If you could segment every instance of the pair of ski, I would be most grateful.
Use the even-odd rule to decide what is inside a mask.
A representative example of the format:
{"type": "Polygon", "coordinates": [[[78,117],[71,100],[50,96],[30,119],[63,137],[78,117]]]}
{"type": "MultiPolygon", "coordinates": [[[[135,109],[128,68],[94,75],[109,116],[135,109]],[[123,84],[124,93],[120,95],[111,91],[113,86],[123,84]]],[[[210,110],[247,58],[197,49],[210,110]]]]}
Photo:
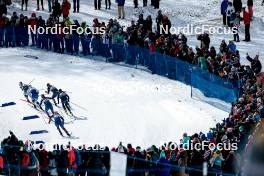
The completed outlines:
{"type": "MultiPolygon", "coordinates": [[[[26,102],[29,106],[30,107],[34,109],[35,110],[39,111],[40,113],[45,115],[45,117],[47,117],[48,120],[49,118],[46,113],[39,108],[37,108],[37,107],[33,105],[34,104],[26,100],[22,99],[19,100],[26,102]]],[[[79,139],[79,137],[73,136],[71,132],[70,135],[71,136],[62,136],[63,138],[74,139],[79,139]]],[[[69,124],[74,122],[74,120],[68,122],[64,122],[64,124],[69,124]]],[[[52,120],[51,118],[52,122],[54,122],[53,118],[52,120]]],[[[36,132],[33,132],[32,134],[34,133],[35,135],[36,132]]],[[[46,122],[44,119],[45,123],[46,123],[46,122]]],[[[41,133],[39,132],[37,132],[37,133],[41,133]]],[[[62,111],[61,114],[62,116],[62,111]]]]}
{"type": "MultiPolygon", "coordinates": [[[[84,116],[78,116],[70,112],[64,110],[63,107],[56,105],[53,103],[52,104],[58,108],[61,114],[63,114],[68,117],[75,120],[87,120],[88,118],[84,116]],[[63,110],[60,110],[61,109],[63,110]]],[[[72,108],[71,109],[72,111],[72,108]]]]}
{"type": "MultiPolygon", "coordinates": [[[[42,117],[45,118],[44,120],[46,124],[47,123],[45,119],[50,119],[45,112],[35,105],[34,107],[34,104],[26,100],[22,99],[20,99],[21,101],[25,102],[30,106],[28,107],[34,108],[32,109],[39,111],[37,112],[41,113],[42,117]]],[[[75,121],[73,120],[69,120],[71,121],[64,122],[64,124],[71,124],[75,121]]],[[[51,118],[51,122],[54,122],[53,118],[52,120],[51,118]]]]}

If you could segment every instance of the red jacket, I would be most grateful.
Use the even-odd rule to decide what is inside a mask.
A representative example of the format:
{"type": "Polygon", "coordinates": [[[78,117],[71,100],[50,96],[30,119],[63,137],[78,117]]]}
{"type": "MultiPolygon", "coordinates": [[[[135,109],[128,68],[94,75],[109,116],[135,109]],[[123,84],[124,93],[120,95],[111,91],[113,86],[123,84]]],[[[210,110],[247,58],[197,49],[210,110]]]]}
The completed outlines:
{"type": "Polygon", "coordinates": [[[155,50],[155,44],[150,44],[149,46],[149,50],[151,55],[154,54],[155,50]]]}
{"type": "Polygon", "coordinates": [[[45,150],[41,150],[39,153],[39,159],[40,157],[39,162],[40,166],[44,168],[47,168],[49,164],[48,156],[48,152],[45,150]]]}
{"type": "Polygon", "coordinates": [[[5,26],[5,18],[1,18],[0,16],[0,28],[6,27],[5,26]]]}
{"type": "Polygon", "coordinates": [[[4,167],[4,161],[3,156],[0,155],[0,168],[3,169],[4,167]]]}
{"type": "Polygon", "coordinates": [[[67,1],[63,3],[61,7],[62,12],[63,16],[68,16],[69,15],[70,7],[71,9],[71,4],[67,1]]]}
{"type": "Polygon", "coordinates": [[[69,165],[70,167],[74,167],[75,157],[76,159],[75,154],[73,146],[72,149],[69,151],[68,156],[69,165]]]}
{"type": "Polygon", "coordinates": [[[37,23],[37,18],[35,17],[31,17],[28,21],[28,25],[30,25],[33,29],[35,25],[36,27],[37,23]]]}
{"type": "Polygon", "coordinates": [[[245,25],[250,24],[250,14],[248,12],[244,11],[243,14],[243,20],[245,25]]]}
{"type": "Polygon", "coordinates": [[[24,152],[22,156],[21,165],[21,166],[25,167],[29,166],[30,163],[30,159],[29,154],[30,153],[24,152]]]}

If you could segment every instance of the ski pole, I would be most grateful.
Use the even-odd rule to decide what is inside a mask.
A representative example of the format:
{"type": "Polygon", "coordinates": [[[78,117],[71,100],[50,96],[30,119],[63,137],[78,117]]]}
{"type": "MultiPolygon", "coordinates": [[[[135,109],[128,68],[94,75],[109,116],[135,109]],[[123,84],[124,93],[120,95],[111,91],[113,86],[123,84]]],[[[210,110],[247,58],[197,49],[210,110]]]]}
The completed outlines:
{"type": "Polygon", "coordinates": [[[81,109],[82,109],[88,112],[89,111],[85,108],[75,103],[71,102],[70,103],[80,108],[81,109]]]}
{"type": "Polygon", "coordinates": [[[35,79],[34,77],[28,84],[30,85],[35,79]]]}

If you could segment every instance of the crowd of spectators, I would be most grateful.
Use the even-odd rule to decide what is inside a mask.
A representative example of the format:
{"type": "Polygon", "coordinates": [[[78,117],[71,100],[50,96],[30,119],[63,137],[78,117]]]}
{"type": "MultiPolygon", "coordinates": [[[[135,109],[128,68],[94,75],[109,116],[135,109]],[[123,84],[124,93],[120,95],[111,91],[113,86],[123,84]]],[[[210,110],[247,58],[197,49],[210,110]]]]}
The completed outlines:
{"type": "MultiPolygon", "coordinates": [[[[31,17],[27,17],[22,14],[18,16],[16,12],[9,18],[4,13],[0,19],[0,47],[28,46],[31,37],[31,45],[41,49],[52,50],[59,53],[66,53],[78,55],[80,54],[87,55],[91,54],[96,55],[100,55],[100,53],[114,61],[120,62],[122,58],[115,57],[114,45],[123,47],[127,45],[140,47],[149,50],[150,54],[156,52],[173,57],[176,57],[182,60],[198,66],[205,70],[224,78],[237,80],[242,78],[241,73],[248,68],[240,64],[240,54],[234,42],[230,40],[228,44],[224,39],[219,47],[219,52],[214,46],[210,46],[210,39],[209,34],[205,33],[198,35],[197,38],[201,44],[194,49],[187,45],[187,37],[183,34],[175,34],[165,33],[159,26],[170,29],[171,23],[168,17],[159,10],[156,19],[156,24],[157,28],[154,28],[152,17],[148,15],[145,20],[142,13],[136,21],[132,21],[128,28],[123,28],[116,19],[110,19],[107,23],[101,22],[95,17],[91,28],[84,21],[80,24],[77,20],[71,21],[69,17],[69,11],[63,13],[64,21],[59,21],[60,14],[55,5],[52,13],[46,21],[41,16],[37,17],[36,13],[32,13],[31,17]],[[28,25],[32,28],[49,27],[54,27],[56,24],[59,31],[63,28],[73,26],[74,31],[70,34],[52,34],[50,30],[43,34],[28,33],[28,25]],[[77,30],[79,26],[88,32],[79,34],[77,30]],[[97,33],[98,29],[104,29],[103,33],[97,33]]],[[[247,57],[252,64],[253,70],[257,75],[262,69],[258,54],[254,59],[247,57]]],[[[129,64],[135,64],[137,58],[139,63],[145,57],[137,53],[133,53],[134,57],[129,62],[129,64]]],[[[151,63],[148,66],[155,74],[151,63]]],[[[153,58],[151,62],[155,62],[153,58]]]]}

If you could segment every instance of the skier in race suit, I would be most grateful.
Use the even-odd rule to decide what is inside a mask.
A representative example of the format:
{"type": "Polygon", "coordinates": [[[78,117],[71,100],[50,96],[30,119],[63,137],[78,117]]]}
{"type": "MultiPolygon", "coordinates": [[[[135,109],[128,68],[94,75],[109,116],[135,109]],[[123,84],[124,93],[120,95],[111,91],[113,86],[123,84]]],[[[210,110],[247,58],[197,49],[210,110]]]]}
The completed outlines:
{"type": "Polygon", "coordinates": [[[71,136],[69,132],[65,129],[64,124],[64,118],[56,111],[55,110],[53,117],[55,125],[59,132],[62,137],[63,135],[63,134],[61,130],[62,129],[69,137],[71,136]]]}
{"type": "Polygon", "coordinates": [[[33,104],[34,108],[37,108],[38,103],[39,91],[35,88],[28,84],[24,84],[23,82],[19,82],[19,85],[21,89],[22,90],[24,95],[27,100],[27,102],[28,102],[33,104]],[[29,97],[31,100],[31,102],[30,102],[29,97]]]}
{"type": "Polygon", "coordinates": [[[35,108],[37,108],[37,105],[39,105],[38,101],[39,95],[39,91],[35,88],[30,85],[28,90],[27,93],[28,97],[29,96],[34,107],[35,108]]]}
{"type": "MultiPolygon", "coordinates": [[[[69,102],[70,99],[68,94],[65,92],[61,90],[63,89],[59,89],[59,95],[58,95],[60,100],[61,100],[62,105],[64,110],[66,113],[67,115],[68,113],[68,112],[72,115],[74,114],[71,112],[71,108],[69,102]]],[[[59,104],[59,101],[58,102],[59,104]]]]}
{"type": "Polygon", "coordinates": [[[59,93],[58,89],[54,86],[49,83],[47,83],[47,89],[46,93],[49,94],[51,92],[52,93],[51,100],[52,98],[55,105],[56,107],[57,105],[55,98],[57,97],[57,102],[59,102],[59,96],[58,98],[59,93]]]}
{"type": "Polygon", "coordinates": [[[43,93],[41,96],[40,106],[39,104],[41,110],[42,110],[45,111],[45,112],[49,118],[49,123],[51,122],[51,118],[53,114],[54,116],[54,111],[53,106],[49,99],[51,98],[45,97],[45,96],[43,93]],[[43,103],[44,105],[44,110],[43,110],[42,105],[43,103]],[[49,114],[49,111],[51,111],[52,115],[49,114]]]}
{"type": "Polygon", "coordinates": [[[23,94],[28,102],[29,102],[28,96],[28,92],[30,85],[29,84],[25,84],[21,82],[19,82],[19,86],[20,88],[23,92],[23,94]]]}

